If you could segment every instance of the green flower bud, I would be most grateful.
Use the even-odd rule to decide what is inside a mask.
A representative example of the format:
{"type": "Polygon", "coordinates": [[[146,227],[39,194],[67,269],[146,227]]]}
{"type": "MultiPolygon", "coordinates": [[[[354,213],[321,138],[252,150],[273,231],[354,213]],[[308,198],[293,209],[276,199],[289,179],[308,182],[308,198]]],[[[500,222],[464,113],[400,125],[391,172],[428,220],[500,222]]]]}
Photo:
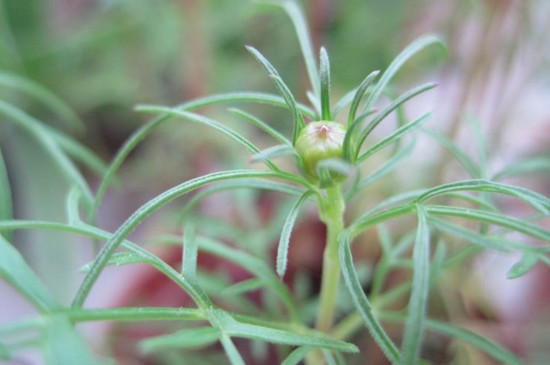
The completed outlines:
{"type": "MultiPolygon", "coordinates": [[[[319,180],[317,169],[317,165],[324,160],[334,158],[342,158],[343,154],[342,148],[346,130],[345,126],[339,123],[331,121],[310,122],[299,134],[295,144],[296,150],[301,157],[303,162],[303,170],[307,177],[315,181],[319,180]]],[[[339,179],[342,177],[339,174],[331,172],[331,179],[339,179]]]]}

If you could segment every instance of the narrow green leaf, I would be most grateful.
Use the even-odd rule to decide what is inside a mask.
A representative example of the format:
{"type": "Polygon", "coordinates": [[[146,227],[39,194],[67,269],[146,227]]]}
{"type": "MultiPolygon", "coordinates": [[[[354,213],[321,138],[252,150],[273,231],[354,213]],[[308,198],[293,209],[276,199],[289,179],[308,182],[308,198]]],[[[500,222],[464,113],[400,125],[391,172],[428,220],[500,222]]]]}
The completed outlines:
{"type": "Polygon", "coordinates": [[[474,180],[465,180],[441,185],[430,189],[418,197],[417,201],[420,203],[424,202],[436,196],[453,192],[466,190],[469,191],[484,191],[498,193],[513,196],[524,201],[543,214],[548,214],[550,211],[550,199],[540,194],[524,188],[480,179],[474,180]]]}
{"type": "Polygon", "coordinates": [[[53,111],[57,113],[67,125],[79,131],[83,131],[85,128],[84,124],[78,116],[62,99],[46,88],[30,79],[12,73],[2,72],[0,70],[0,85],[8,86],[25,93],[29,95],[48,107],[53,111]]]}
{"type": "Polygon", "coordinates": [[[7,347],[7,346],[0,342],[0,360],[2,360],[7,361],[12,359],[10,352],[7,347]]]}
{"type": "Polygon", "coordinates": [[[292,142],[290,141],[283,135],[272,128],[267,124],[258,118],[242,110],[235,108],[229,108],[228,110],[233,113],[242,117],[249,121],[264,131],[283,144],[292,145],[292,142]]]}
{"type": "Polygon", "coordinates": [[[422,344],[424,326],[427,310],[427,305],[429,290],[430,268],[430,237],[426,214],[421,206],[417,205],[418,222],[416,240],[413,255],[414,264],[411,295],[408,307],[407,316],[402,345],[402,355],[400,363],[404,365],[414,364],[418,363],[418,357],[422,344]]]}
{"type": "Polygon", "coordinates": [[[409,157],[414,148],[416,144],[416,138],[413,138],[409,144],[408,144],[385,162],[381,167],[376,170],[371,174],[364,179],[359,182],[357,186],[354,190],[354,192],[359,191],[367,187],[394,170],[396,168],[408,157],[409,157]]]}
{"type": "MultiPolygon", "coordinates": [[[[197,304],[202,308],[211,308],[213,304],[208,297],[202,288],[186,280],[183,276],[164,261],[150,252],[135,244],[123,238],[119,245],[131,252],[143,258],[143,260],[154,267],[179,286],[194,299],[197,304]]],[[[77,226],[54,222],[34,221],[24,221],[18,220],[16,221],[0,221],[0,231],[23,229],[42,229],[78,233],[99,240],[108,241],[112,240],[115,235],[104,231],[92,226],[83,224],[77,226]]],[[[97,265],[97,259],[92,266],[91,271],[97,265]]],[[[177,243],[181,246],[181,240],[178,236],[177,243]]],[[[104,267],[105,263],[100,265],[104,267]]],[[[110,258],[108,255],[107,262],[110,258]]]]}
{"type": "Polygon", "coordinates": [[[121,321],[173,321],[180,320],[193,321],[203,320],[207,319],[202,310],[195,308],[185,308],[181,307],[177,308],[167,307],[119,307],[115,308],[89,309],[82,309],[70,308],[59,312],[74,322],[121,321]]]}
{"type": "MultiPolygon", "coordinates": [[[[231,92],[233,93],[215,94],[188,101],[177,106],[175,109],[184,110],[193,110],[207,106],[222,103],[233,103],[237,102],[241,103],[243,102],[256,103],[277,106],[277,107],[288,108],[287,103],[283,97],[267,93],[253,92],[231,92]]],[[[316,113],[303,104],[297,103],[297,107],[299,112],[311,118],[316,118],[316,113]]],[[[140,107],[147,107],[138,105],[135,109],[139,111],[140,107]]]]}
{"type": "Polygon", "coordinates": [[[204,327],[200,328],[193,328],[180,330],[170,334],[147,339],[140,342],[139,346],[141,351],[147,354],[157,352],[168,349],[179,348],[201,348],[217,342],[220,337],[220,332],[218,329],[211,327],[204,327]]]}
{"type": "Polygon", "coordinates": [[[281,77],[277,75],[270,75],[270,78],[272,78],[278,86],[283,96],[286,101],[293,116],[293,138],[292,140],[294,144],[300,132],[305,126],[305,121],[303,117],[299,112],[296,106],[296,102],[294,97],[290,90],[283,81],[281,77]]]}
{"type": "Polygon", "coordinates": [[[152,106],[148,107],[139,108],[139,111],[153,113],[163,114],[180,117],[190,121],[195,122],[209,126],[221,132],[241,144],[254,153],[258,153],[259,149],[251,142],[236,132],[220,123],[214,120],[195,113],[180,110],[161,106],[152,106]]]}
{"type": "MultiPolygon", "coordinates": [[[[372,71],[362,82],[357,89],[353,98],[348,117],[348,128],[343,144],[344,159],[350,160],[355,157],[355,152],[354,138],[356,134],[355,130],[364,119],[360,117],[356,118],[357,109],[366,91],[378,75],[380,71],[372,71]]],[[[342,102],[346,100],[344,97],[342,102]]],[[[367,113],[364,113],[366,118],[367,113]]]]}
{"type": "Polygon", "coordinates": [[[13,205],[11,189],[7,172],[7,169],[3,157],[1,149],[0,151],[0,220],[8,220],[13,218],[13,205]]]}
{"type": "Polygon", "coordinates": [[[307,97],[310,103],[313,107],[313,109],[317,112],[320,117],[321,113],[321,106],[320,102],[316,97],[314,93],[309,90],[306,93],[306,97],[307,97]]]}
{"type": "Polygon", "coordinates": [[[373,338],[388,359],[393,364],[399,363],[400,354],[397,348],[383,328],[374,314],[371,306],[362,288],[356,271],[353,264],[353,259],[350,248],[350,242],[351,238],[350,232],[344,231],[339,238],[339,259],[344,279],[349,293],[352,298],[355,308],[361,316],[366,327],[373,338]]]}
{"type": "Polygon", "coordinates": [[[196,272],[197,266],[198,248],[195,233],[195,227],[193,223],[189,222],[185,226],[184,230],[183,243],[183,259],[182,261],[183,265],[182,269],[182,273],[184,277],[191,281],[196,281],[196,272]]]}
{"type": "Polygon", "coordinates": [[[72,225],[76,225],[82,222],[81,218],[80,220],[79,206],[81,194],[80,190],[76,187],[73,187],[67,196],[66,203],[66,210],[68,223],[72,225]]]}
{"type": "MultiPolygon", "coordinates": [[[[108,169],[104,176],[96,193],[93,206],[90,212],[90,217],[95,217],[100,204],[118,169],[133,149],[156,128],[166,121],[170,120],[171,116],[164,115],[149,122],[138,129],[126,140],[115,156],[110,164],[108,169]]],[[[176,109],[185,110],[191,110],[219,103],[238,102],[251,102],[262,103],[282,107],[287,107],[285,100],[281,97],[269,94],[253,92],[236,92],[231,93],[212,95],[207,97],[195,99],[179,105],[176,109]]],[[[299,112],[311,118],[315,118],[315,113],[304,106],[298,103],[299,112]]],[[[137,106],[135,109],[139,111],[148,106],[137,106]]]]}
{"type": "Polygon", "coordinates": [[[51,312],[61,307],[53,298],[48,290],[44,286],[40,279],[27,264],[21,254],[0,234],[0,276],[10,285],[30,301],[36,308],[42,312],[51,312]]]}
{"type": "Polygon", "coordinates": [[[504,252],[508,252],[516,250],[521,251],[527,251],[536,252],[543,249],[549,252],[550,248],[546,248],[538,247],[519,242],[507,240],[499,236],[492,236],[484,234],[479,234],[479,232],[459,227],[441,219],[430,217],[429,220],[430,224],[440,230],[458,238],[460,238],[485,249],[489,249],[504,252]]]}
{"type": "Polygon", "coordinates": [[[249,272],[262,279],[266,285],[274,291],[285,305],[292,319],[297,319],[297,313],[295,305],[291,295],[286,285],[282,283],[279,279],[273,272],[269,265],[263,261],[243,251],[232,248],[227,245],[212,239],[204,237],[199,237],[198,242],[199,248],[204,251],[210,253],[238,264],[249,272]]]}
{"type": "Polygon", "coordinates": [[[222,291],[221,296],[232,296],[241,295],[253,291],[260,289],[264,286],[263,280],[256,278],[246,280],[242,281],[228,287],[222,291]]]}
{"type": "Polygon", "coordinates": [[[43,340],[44,356],[48,365],[72,365],[76,364],[89,365],[94,365],[103,364],[106,362],[99,362],[93,355],[83,339],[72,326],[70,322],[65,318],[60,316],[52,316],[43,328],[43,340]]]}
{"type": "Polygon", "coordinates": [[[329,365],[337,365],[336,361],[334,357],[331,352],[325,349],[323,349],[322,352],[326,361],[326,364],[329,365]]]}
{"type": "Polygon", "coordinates": [[[321,110],[321,119],[327,121],[332,121],[330,99],[330,63],[328,55],[325,48],[321,46],[320,55],[320,69],[319,76],[320,74],[321,110]]]}
{"type": "MultiPolygon", "coordinates": [[[[403,137],[404,135],[420,126],[423,123],[427,121],[430,117],[432,113],[426,113],[417,119],[399,128],[394,132],[387,137],[382,140],[369,149],[357,158],[357,162],[362,162],[379,150],[396,141],[403,137]]],[[[359,153],[359,150],[356,151],[359,153]]]]}
{"type": "Polygon", "coordinates": [[[284,277],[286,271],[288,259],[288,251],[289,247],[290,239],[292,232],[299,210],[306,200],[310,197],[311,193],[310,191],[306,191],[296,202],[292,207],[287,217],[283,226],[279,242],[277,253],[276,269],[277,273],[280,278],[284,277]]]}
{"type": "Polygon", "coordinates": [[[264,1],[263,3],[275,5],[282,8],[290,18],[294,26],[301,49],[312,88],[313,91],[318,100],[320,95],[319,82],[319,76],[317,72],[317,67],[313,49],[311,42],[311,38],[309,34],[306,20],[300,7],[294,1],[285,0],[281,1],[264,1]]]}
{"type": "Polygon", "coordinates": [[[310,346],[323,348],[345,352],[359,352],[355,345],[342,341],[332,339],[321,334],[315,336],[307,335],[303,335],[283,330],[257,325],[241,323],[237,321],[226,312],[218,310],[211,312],[212,317],[211,322],[216,324],[223,332],[233,337],[239,337],[265,341],[270,343],[283,344],[295,346],[310,346]]]}
{"type": "Polygon", "coordinates": [[[305,123],[297,108],[296,100],[288,87],[284,82],[277,71],[265,57],[257,50],[253,47],[247,45],[247,49],[258,61],[265,68],[269,75],[274,81],[281,94],[285,100],[293,117],[293,143],[294,143],[300,131],[305,125],[305,123]]]}
{"type": "MultiPolygon", "coordinates": [[[[415,210],[415,205],[410,203],[403,204],[387,209],[385,209],[380,212],[373,214],[375,211],[383,208],[390,203],[394,203],[390,198],[388,202],[383,202],[372,209],[366,212],[355,220],[349,228],[353,236],[354,236],[366,229],[384,221],[395,218],[402,215],[409,214],[415,210]]],[[[397,198],[414,196],[414,191],[397,198]]]]}
{"type": "MultiPolygon", "coordinates": [[[[508,350],[496,343],[491,341],[485,337],[476,334],[468,330],[454,325],[431,319],[427,319],[425,322],[426,328],[436,332],[444,334],[461,341],[467,343],[491,356],[498,361],[508,365],[520,365],[524,363],[508,350]]],[[[402,322],[406,320],[405,316],[400,314],[386,313],[381,313],[380,316],[385,320],[402,322]]]]}
{"type": "Polygon", "coordinates": [[[460,148],[451,140],[444,135],[433,130],[421,128],[420,130],[427,135],[432,138],[449,151],[456,159],[468,173],[472,178],[481,178],[481,170],[479,166],[460,148]]]}
{"type": "Polygon", "coordinates": [[[425,48],[431,45],[438,44],[445,48],[445,47],[441,40],[435,36],[431,35],[427,35],[419,38],[414,41],[409,45],[396,57],[385,71],[369,96],[362,110],[367,110],[371,108],[380,96],[393,77],[410,58],[425,48]]]}
{"type": "MultiPolygon", "coordinates": [[[[148,263],[149,261],[144,257],[140,255],[133,252],[118,252],[113,254],[107,263],[107,265],[113,266],[117,266],[130,265],[140,263],[148,263]]],[[[93,266],[95,261],[92,261],[80,267],[79,272],[84,273],[88,273],[93,266]]]]}
{"type": "Polygon", "coordinates": [[[107,170],[107,165],[88,148],[71,137],[60,132],[46,125],[42,126],[45,128],[59,146],[70,156],[75,160],[81,163],[95,173],[100,176],[104,175],[107,170]]]}
{"type": "Polygon", "coordinates": [[[332,172],[346,176],[347,176],[351,173],[353,166],[344,160],[336,158],[329,158],[319,162],[317,165],[317,171],[320,175],[324,169],[324,171],[332,172]]]}
{"type": "Polygon", "coordinates": [[[296,365],[300,363],[306,356],[307,354],[313,350],[313,347],[307,346],[301,346],[292,351],[284,360],[281,364],[282,365],[296,365]]]}
{"type": "Polygon", "coordinates": [[[538,262],[539,255],[533,252],[525,251],[520,261],[519,261],[510,268],[507,273],[507,279],[515,279],[525,275],[535,267],[538,262]]]}
{"type": "Polygon", "coordinates": [[[251,160],[253,162],[267,161],[274,158],[288,156],[296,156],[296,150],[290,145],[285,144],[281,145],[276,145],[263,150],[254,155],[251,160]]]}
{"type": "Polygon", "coordinates": [[[550,157],[535,157],[520,161],[507,166],[493,176],[491,180],[500,180],[507,177],[516,175],[520,175],[528,173],[533,173],[540,172],[542,173],[550,171],[550,157]]]}
{"type": "Polygon", "coordinates": [[[258,189],[274,191],[292,195],[300,195],[303,193],[303,189],[297,187],[292,185],[276,182],[257,180],[251,180],[244,179],[237,181],[229,181],[220,183],[215,186],[202,190],[190,199],[182,210],[179,221],[182,222],[192,211],[196,205],[206,197],[216,193],[236,189],[258,189]]]}
{"type": "Polygon", "coordinates": [[[375,78],[379,75],[380,71],[377,70],[372,72],[368,75],[365,78],[358,87],[353,97],[348,116],[348,125],[351,129],[352,124],[356,119],[357,110],[362,99],[366,92],[369,87],[374,82],[375,78]]]}
{"type": "Polygon", "coordinates": [[[366,139],[370,134],[386,117],[396,109],[403,105],[405,102],[422,93],[431,90],[438,85],[434,83],[428,83],[408,91],[400,96],[396,99],[388,106],[372,119],[372,121],[361,131],[356,147],[359,152],[363,144],[366,139]]]}
{"type": "Polygon", "coordinates": [[[524,220],[508,217],[502,214],[480,210],[456,207],[439,206],[431,205],[424,208],[429,214],[445,216],[451,216],[460,217],[493,224],[514,230],[550,243],[550,231],[538,226],[536,226],[524,220]]]}
{"type": "MultiPolygon", "coordinates": [[[[81,307],[95,282],[111,256],[128,235],[142,222],[151,214],[172,200],[204,185],[220,181],[241,178],[259,178],[276,177],[294,179],[292,177],[278,173],[249,170],[234,170],[228,171],[218,172],[192,179],[172,188],[157,196],[145,204],[132,214],[117,230],[109,240],[103,247],[90,271],[82,283],[73,302],[73,306],[77,307],[81,307]]],[[[193,299],[200,300],[203,298],[197,297],[193,299]]]]}
{"type": "Polygon", "coordinates": [[[246,365],[242,357],[233,343],[230,337],[224,334],[222,334],[220,338],[222,345],[227,356],[230,361],[231,365],[246,365]]]}
{"type": "Polygon", "coordinates": [[[83,191],[86,205],[91,205],[93,198],[91,191],[86,181],[72,162],[61,150],[53,138],[43,126],[41,122],[17,108],[0,100],[0,113],[6,116],[7,118],[23,128],[33,136],[44,148],[50,155],[70,182],[79,187],[83,191]]]}

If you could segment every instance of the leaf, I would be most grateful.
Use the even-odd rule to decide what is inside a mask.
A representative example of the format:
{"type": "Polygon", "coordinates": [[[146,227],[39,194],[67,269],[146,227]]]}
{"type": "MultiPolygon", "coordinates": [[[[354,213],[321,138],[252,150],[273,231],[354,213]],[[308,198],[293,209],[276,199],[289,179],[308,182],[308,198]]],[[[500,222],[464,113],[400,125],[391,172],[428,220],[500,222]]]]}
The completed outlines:
{"type": "Polygon", "coordinates": [[[226,312],[219,310],[211,311],[211,322],[226,334],[232,337],[238,337],[265,341],[270,343],[283,344],[295,346],[310,346],[323,348],[345,352],[358,352],[357,346],[343,341],[335,340],[320,334],[316,336],[298,334],[283,330],[257,325],[241,323],[237,321],[226,312]]]}
{"type": "Polygon", "coordinates": [[[296,152],[294,148],[290,145],[285,144],[281,145],[278,145],[270,147],[259,152],[252,157],[251,161],[254,162],[267,161],[274,158],[286,156],[295,156],[296,152]]]}
{"type": "Polygon", "coordinates": [[[198,242],[199,248],[204,251],[235,263],[241,266],[246,270],[263,280],[263,282],[277,294],[286,307],[292,319],[297,319],[297,313],[293,299],[286,285],[282,283],[279,279],[273,272],[269,265],[263,261],[243,251],[232,248],[222,243],[212,239],[204,237],[199,237],[198,242]]]}
{"type": "Polygon", "coordinates": [[[282,1],[264,1],[263,3],[278,6],[284,10],[290,18],[294,26],[301,49],[312,88],[315,95],[320,99],[319,78],[317,71],[317,67],[310,36],[308,30],[307,24],[302,11],[298,5],[293,1],[284,0],[282,1]]]}
{"type": "MultiPolygon", "coordinates": [[[[149,122],[138,129],[126,140],[113,159],[98,188],[92,209],[90,211],[90,217],[94,217],[96,213],[108,187],[111,183],[117,170],[137,144],[150,134],[154,129],[171,118],[169,115],[164,115],[149,122]]],[[[261,103],[283,107],[287,106],[285,100],[278,96],[269,94],[253,92],[233,92],[235,93],[217,94],[202,98],[195,99],[179,105],[176,109],[185,110],[191,110],[219,103],[236,102],[252,102],[261,103]]],[[[299,103],[297,106],[301,113],[311,118],[315,118],[315,113],[299,103]]],[[[149,107],[144,105],[138,106],[134,109],[138,111],[149,107]]]]}
{"type": "Polygon", "coordinates": [[[356,147],[357,151],[360,151],[363,144],[366,139],[375,128],[390,114],[396,109],[403,105],[407,101],[416,96],[422,93],[431,90],[438,85],[434,83],[429,83],[415,88],[407,92],[400,96],[395,100],[388,106],[372,119],[372,121],[361,131],[356,147]]]}
{"type": "Polygon", "coordinates": [[[59,316],[54,316],[49,319],[46,326],[43,327],[43,340],[44,356],[48,365],[72,365],[76,364],[89,365],[105,364],[95,359],[85,342],[72,326],[66,318],[59,316]]]}
{"type": "MultiPolygon", "coordinates": [[[[507,240],[499,236],[491,236],[484,234],[480,234],[477,232],[459,227],[444,220],[432,217],[429,217],[430,224],[440,230],[458,238],[461,238],[485,249],[490,249],[503,252],[508,252],[513,250],[537,252],[540,248],[523,243],[520,242],[507,240]]],[[[544,248],[547,252],[550,248],[545,248],[544,248]]]]}
{"type": "MultiPolygon", "coordinates": [[[[476,334],[468,330],[454,325],[431,319],[427,319],[425,323],[427,329],[444,334],[461,341],[467,343],[491,356],[498,361],[508,365],[520,365],[524,362],[520,360],[513,353],[496,343],[491,341],[485,337],[476,334]]],[[[381,317],[385,320],[396,321],[402,322],[406,319],[403,315],[390,313],[381,313],[381,317]]]]}
{"type": "Polygon", "coordinates": [[[358,87],[353,98],[348,116],[348,126],[352,126],[352,123],[356,120],[356,116],[357,110],[362,99],[365,93],[369,87],[374,82],[375,78],[379,75],[380,71],[377,70],[372,72],[368,75],[365,78],[358,87]]]}
{"type": "MultiPolygon", "coordinates": [[[[112,255],[128,235],[142,222],[151,214],[158,209],[174,199],[200,187],[207,184],[219,181],[242,178],[259,178],[276,177],[294,179],[283,174],[271,172],[265,172],[250,170],[234,170],[230,171],[216,172],[187,181],[168,190],[147,202],[131,215],[117,230],[101,250],[90,271],[82,283],[73,302],[73,306],[78,307],[82,306],[87,296],[98,277],[112,255]]],[[[198,297],[195,297],[196,300],[202,300],[198,297]]]]}
{"type": "Polygon", "coordinates": [[[107,170],[107,165],[88,148],[71,137],[64,134],[46,125],[42,125],[48,132],[59,146],[61,148],[70,156],[75,160],[82,163],[83,165],[87,167],[93,172],[100,176],[104,175],[107,170]]]}
{"type": "Polygon", "coordinates": [[[447,216],[452,216],[465,218],[487,223],[495,224],[504,227],[509,228],[516,231],[550,243],[550,231],[532,224],[524,220],[508,217],[503,214],[472,209],[455,207],[439,206],[431,206],[426,206],[425,209],[429,214],[447,216]]]}
{"type": "Polygon", "coordinates": [[[507,279],[515,279],[521,277],[525,275],[535,267],[538,262],[539,255],[533,252],[525,251],[520,261],[519,261],[510,268],[507,273],[507,279]]]}
{"type": "MultiPolygon", "coordinates": [[[[136,264],[141,263],[148,263],[149,261],[144,257],[133,252],[118,252],[113,254],[107,263],[107,265],[114,266],[119,266],[136,264]]],[[[89,273],[95,262],[96,261],[91,261],[80,268],[78,272],[85,273],[89,273]]]]}
{"type": "Polygon", "coordinates": [[[328,55],[325,48],[321,46],[320,55],[320,69],[319,76],[320,74],[321,110],[321,119],[327,121],[332,121],[330,101],[330,63],[328,55]]]}
{"type": "Polygon", "coordinates": [[[191,223],[187,223],[184,230],[183,243],[183,262],[182,273],[184,277],[191,281],[196,281],[197,258],[198,254],[198,248],[196,240],[195,231],[195,226],[191,223]]]}
{"type": "Polygon", "coordinates": [[[405,365],[418,363],[418,355],[421,349],[425,319],[427,311],[430,277],[430,237],[426,214],[422,206],[417,205],[418,222],[416,240],[413,253],[414,266],[413,271],[412,290],[407,313],[407,320],[405,325],[400,363],[405,365]]]}
{"type": "Polygon", "coordinates": [[[51,312],[60,307],[43,284],[40,279],[27,264],[19,252],[0,234],[0,276],[11,286],[25,297],[41,312],[51,312]]]}
{"type": "Polygon", "coordinates": [[[372,307],[363,291],[356,271],[353,264],[353,259],[349,245],[351,239],[349,231],[344,231],[339,238],[339,259],[347,289],[351,297],[356,310],[359,312],[367,329],[377,344],[391,363],[395,364],[399,361],[400,355],[399,351],[383,328],[374,314],[372,307]]]}
{"type": "Polygon", "coordinates": [[[429,35],[418,38],[405,48],[392,62],[384,72],[370,94],[363,108],[364,111],[370,109],[375,103],[396,73],[398,72],[405,62],[406,62],[413,56],[425,48],[431,45],[438,44],[445,48],[444,44],[440,39],[433,35],[429,35]]]}
{"type": "MultiPolygon", "coordinates": [[[[355,135],[355,129],[359,126],[363,119],[360,117],[356,119],[356,113],[360,103],[365,93],[374,80],[378,75],[380,71],[373,71],[362,81],[354,95],[348,116],[348,123],[347,121],[348,128],[343,143],[343,151],[345,160],[350,160],[355,157],[355,146],[353,143],[353,139],[355,135]]],[[[340,103],[343,103],[347,101],[344,97],[340,103]]]]}
{"type": "Polygon", "coordinates": [[[233,113],[242,117],[249,121],[264,131],[283,144],[292,145],[292,142],[288,140],[285,136],[281,134],[272,128],[267,124],[256,117],[242,110],[235,108],[229,108],[228,110],[233,113]]]}
{"type": "Polygon", "coordinates": [[[306,356],[307,354],[313,350],[313,348],[309,346],[301,346],[292,351],[284,360],[281,364],[282,365],[296,365],[300,363],[306,356]]]}
{"type": "Polygon", "coordinates": [[[82,121],[78,116],[62,99],[46,88],[30,79],[12,73],[2,72],[0,70],[0,85],[8,86],[25,93],[33,97],[40,102],[47,106],[58,114],[66,122],[67,126],[73,127],[75,130],[82,131],[85,129],[84,123],[82,121]]]}
{"type": "Polygon", "coordinates": [[[72,162],[61,150],[55,141],[41,122],[17,108],[0,100],[0,113],[6,116],[7,118],[23,128],[33,136],[45,149],[59,167],[61,171],[71,183],[77,186],[82,190],[85,199],[84,201],[87,205],[91,205],[93,198],[91,191],[86,181],[72,162]]]}
{"type": "MultiPolygon", "coordinates": [[[[287,102],[280,96],[267,93],[253,92],[231,92],[233,93],[216,94],[188,101],[175,107],[175,109],[184,110],[193,110],[207,106],[221,103],[248,102],[264,104],[287,108],[288,108],[287,102]]],[[[313,119],[316,118],[316,113],[303,104],[297,103],[297,107],[299,112],[313,119]]],[[[143,105],[138,105],[135,109],[139,111],[141,108],[149,106],[143,105]]]]}
{"type": "Polygon", "coordinates": [[[305,127],[305,123],[297,108],[296,100],[288,87],[284,82],[277,71],[265,57],[256,49],[250,46],[246,46],[247,50],[261,63],[275,83],[286,102],[293,117],[293,143],[295,142],[301,129],[305,127]]]}
{"type": "MultiPolygon", "coordinates": [[[[377,224],[402,215],[409,214],[415,210],[414,204],[408,203],[402,204],[395,207],[383,210],[375,214],[372,212],[385,207],[388,203],[392,203],[393,199],[389,199],[389,202],[383,202],[376,207],[366,212],[355,220],[349,227],[351,233],[354,236],[366,229],[377,224]]],[[[414,196],[414,192],[403,194],[404,197],[410,196],[414,196]]],[[[395,198],[402,198],[398,196],[393,198],[396,200],[395,198]]]]}
{"type": "Polygon", "coordinates": [[[430,129],[421,128],[420,130],[427,135],[435,140],[441,145],[453,154],[457,161],[459,162],[472,178],[477,178],[481,177],[481,171],[479,166],[462,150],[451,140],[442,134],[430,129]]]}
{"type": "Polygon", "coordinates": [[[191,198],[183,209],[179,221],[183,221],[188,216],[192,210],[200,201],[206,197],[216,193],[236,189],[260,189],[274,191],[292,195],[301,195],[304,190],[292,185],[276,182],[257,180],[249,180],[243,179],[238,181],[229,181],[220,183],[212,187],[202,190],[191,198]]]}
{"type": "MultiPolygon", "coordinates": [[[[413,130],[429,119],[432,113],[426,113],[417,119],[399,128],[387,137],[382,140],[369,149],[364,153],[357,158],[358,163],[362,162],[379,150],[396,141],[412,130],[413,130]]],[[[359,150],[356,151],[359,153],[359,150]]]]}
{"type": "Polygon", "coordinates": [[[519,161],[508,166],[507,166],[493,176],[491,180],[500,180],[509,176],[518,175],[535,172],[541,172],[550,171],[550,157],[535,157],[519,161]]]}
{"type": "Polygon", "coordinates": [[[471,191],[484,191],[498,193],[513,196],[524,201],[543,214],[550,214],[550,199],[540,194],[524,188],[480,179],[474,180],[465,180],[441,185],[428,190],[418,197],[417,201],[421,203],[436,196],[453,192],[466,190],[471,191]]]}
{"type": "Polygon", "coordinates": [[[260,289],[264,286],[263,280],[256,278],[245,280],[232,285],[223,290],[221,293],[222,296],[232,296],[241,295],[253,291],[260,289]]]}
{"type": "Polygon", "coordinates": [[[259,149],[252,143],[238,133],[218,122],[212,119],[204,117],[198,114],[181,110],[159,106],[151,106],[147,107],[143,107],[139,109],[140,111],[154,113],[163,114],[180,117],[190,121],[209,126],[219,131],[247,148],[254,153],[258,153],[259,149]]]}
{"type": "Polygon", "coordinates": [[[231,365],[246,365],[242,357],[233,343],[230,337],[224,334],[219,338],[226,354],[230,361],[231,365]]]}
{"type": "Polygon", "coordinates": [[[67,221],[72,225],[76,225],[82,223],[79,212],[79,204],[81,195],[80,191],[77,187],[73,187],[67,196],[66,205],[67,221]]]}
{"type": "Polygon", "coordinates": [[[7,361],[12,359],[10,352],[7,347],[7,346],[0,342],[0,360],[2,360],[7,361]]]}
{"type": "Polygon", "coordinates": [[[0,220],[8,220],[13,218],[13,205],[11,189],[6,166],[3,157],[1,149],[0,150],[0,220]]]}
{"type": "Polygon", "coordinates": [[[220,337],[220,332],[218,329],[211,327],[204,327],[200,328],[193,328],[181,330],[170,334],[147,339],[140,342],[139,346],[141,351],[147,354],[161,351],[170,348],[201,348],[212,344],[218,341],[220,337]]]}
{"type": "MultiPolygon", "coordinates": [[[[201,307],[205,307],[214,306],[208,297],[202,288],[186,280],[180,274],[164,261],[150,252],[131,242],[123,238],[119,245],[133,253],[143,258],[143,260],[154,267],[179,286],[201,307]]],[[[54,222],[36,221],[21,221],[0,221],[0,231],[6,230],[27,229],[43,229],[77,233],[99,240],[107,241],[112,239],[115,235],[92,226],[84,224],[77,226],[54,222]]],[[[97,258],[91,268],[91,272],[97,264],[97,258]]],[[[178,236],[178,244],[181,245],[181,241],[178,236]]],[[[78,309],[78,305],[72,307],[78,309]]],[[[107,261],[111,258],[108,255],[107,261]]],[[[104,267],[105,263],[101,265],[104,267]]]]}
{"type": "Polygon", "coordinates": [[[195,308],[187,308],[181,307],[177,308],[169,307],[117,307],[115,308],[89,309],[83,309],[71,308],[67,310],[58,312],[65,316],[71,321],[75,322],[122,321],[138,322],[149,321],[190,321],[205,320],[205,316],[203,310],[195,308]]]}
{"type": "Polygon", "coordinates": [[[368,176],[364,179],[359,182],[353,193],[363,189],[389,173],[399,166],[407,157],[409,157],[416,144],[416,138],[413,138],[410,143],[386,161],[384,165],[383,165],[368,176]]]}
{"type": "Polygon", "coordinates": [[[277,253],[276,271],[279,277],[283,278],[286,271],[288,258],[288,251],[290,239],[295,222],[300,208],[304,203],[308,199],[312,193],[311,191],[306,191],[296,202],[292,207],[287,217],[283,226],[279,242],[277,253]]]}

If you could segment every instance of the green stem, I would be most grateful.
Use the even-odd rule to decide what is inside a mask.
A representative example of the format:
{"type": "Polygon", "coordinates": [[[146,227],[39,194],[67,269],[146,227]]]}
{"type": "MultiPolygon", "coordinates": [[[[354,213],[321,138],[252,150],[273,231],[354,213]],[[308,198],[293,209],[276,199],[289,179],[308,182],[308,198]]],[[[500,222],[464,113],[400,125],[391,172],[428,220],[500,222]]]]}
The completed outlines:
{"type": "Polygon", "coordinates": [[[340,276],[340,266],[338,258],[338,237],[344,227],[343,217],[345,205],[340,185],[337,184],[326,189],[326,196],[318,200],[319,213],[321,220],[327,225],[327,235],[323,261],[323,270],[320,297],[320,306],[316,326],[317,330],[329,333],[333,323],[334,313],[340,276]]]}

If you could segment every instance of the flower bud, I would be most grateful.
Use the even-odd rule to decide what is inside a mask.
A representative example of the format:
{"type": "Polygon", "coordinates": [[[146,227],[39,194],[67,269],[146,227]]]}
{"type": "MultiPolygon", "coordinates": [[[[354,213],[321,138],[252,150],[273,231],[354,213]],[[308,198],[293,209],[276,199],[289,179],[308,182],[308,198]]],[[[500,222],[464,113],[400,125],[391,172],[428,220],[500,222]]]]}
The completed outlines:
{"type": "MultiPolygon", "coordinates": [[[[317,165],[323,160],[337,158],[342,158],[343,153],[342,148],[345,135],[346,129],[342,124],[331,121],[310,122],[299,134],[295,144],[296,150],[301,157],[303,162],[303,170],[307,177],[315,181],[319,180],[317,169],[317,165]]],[[[341,177],[339,174],[331,172],[330,174],[332,179],[338,179],[341,177]]]]}

